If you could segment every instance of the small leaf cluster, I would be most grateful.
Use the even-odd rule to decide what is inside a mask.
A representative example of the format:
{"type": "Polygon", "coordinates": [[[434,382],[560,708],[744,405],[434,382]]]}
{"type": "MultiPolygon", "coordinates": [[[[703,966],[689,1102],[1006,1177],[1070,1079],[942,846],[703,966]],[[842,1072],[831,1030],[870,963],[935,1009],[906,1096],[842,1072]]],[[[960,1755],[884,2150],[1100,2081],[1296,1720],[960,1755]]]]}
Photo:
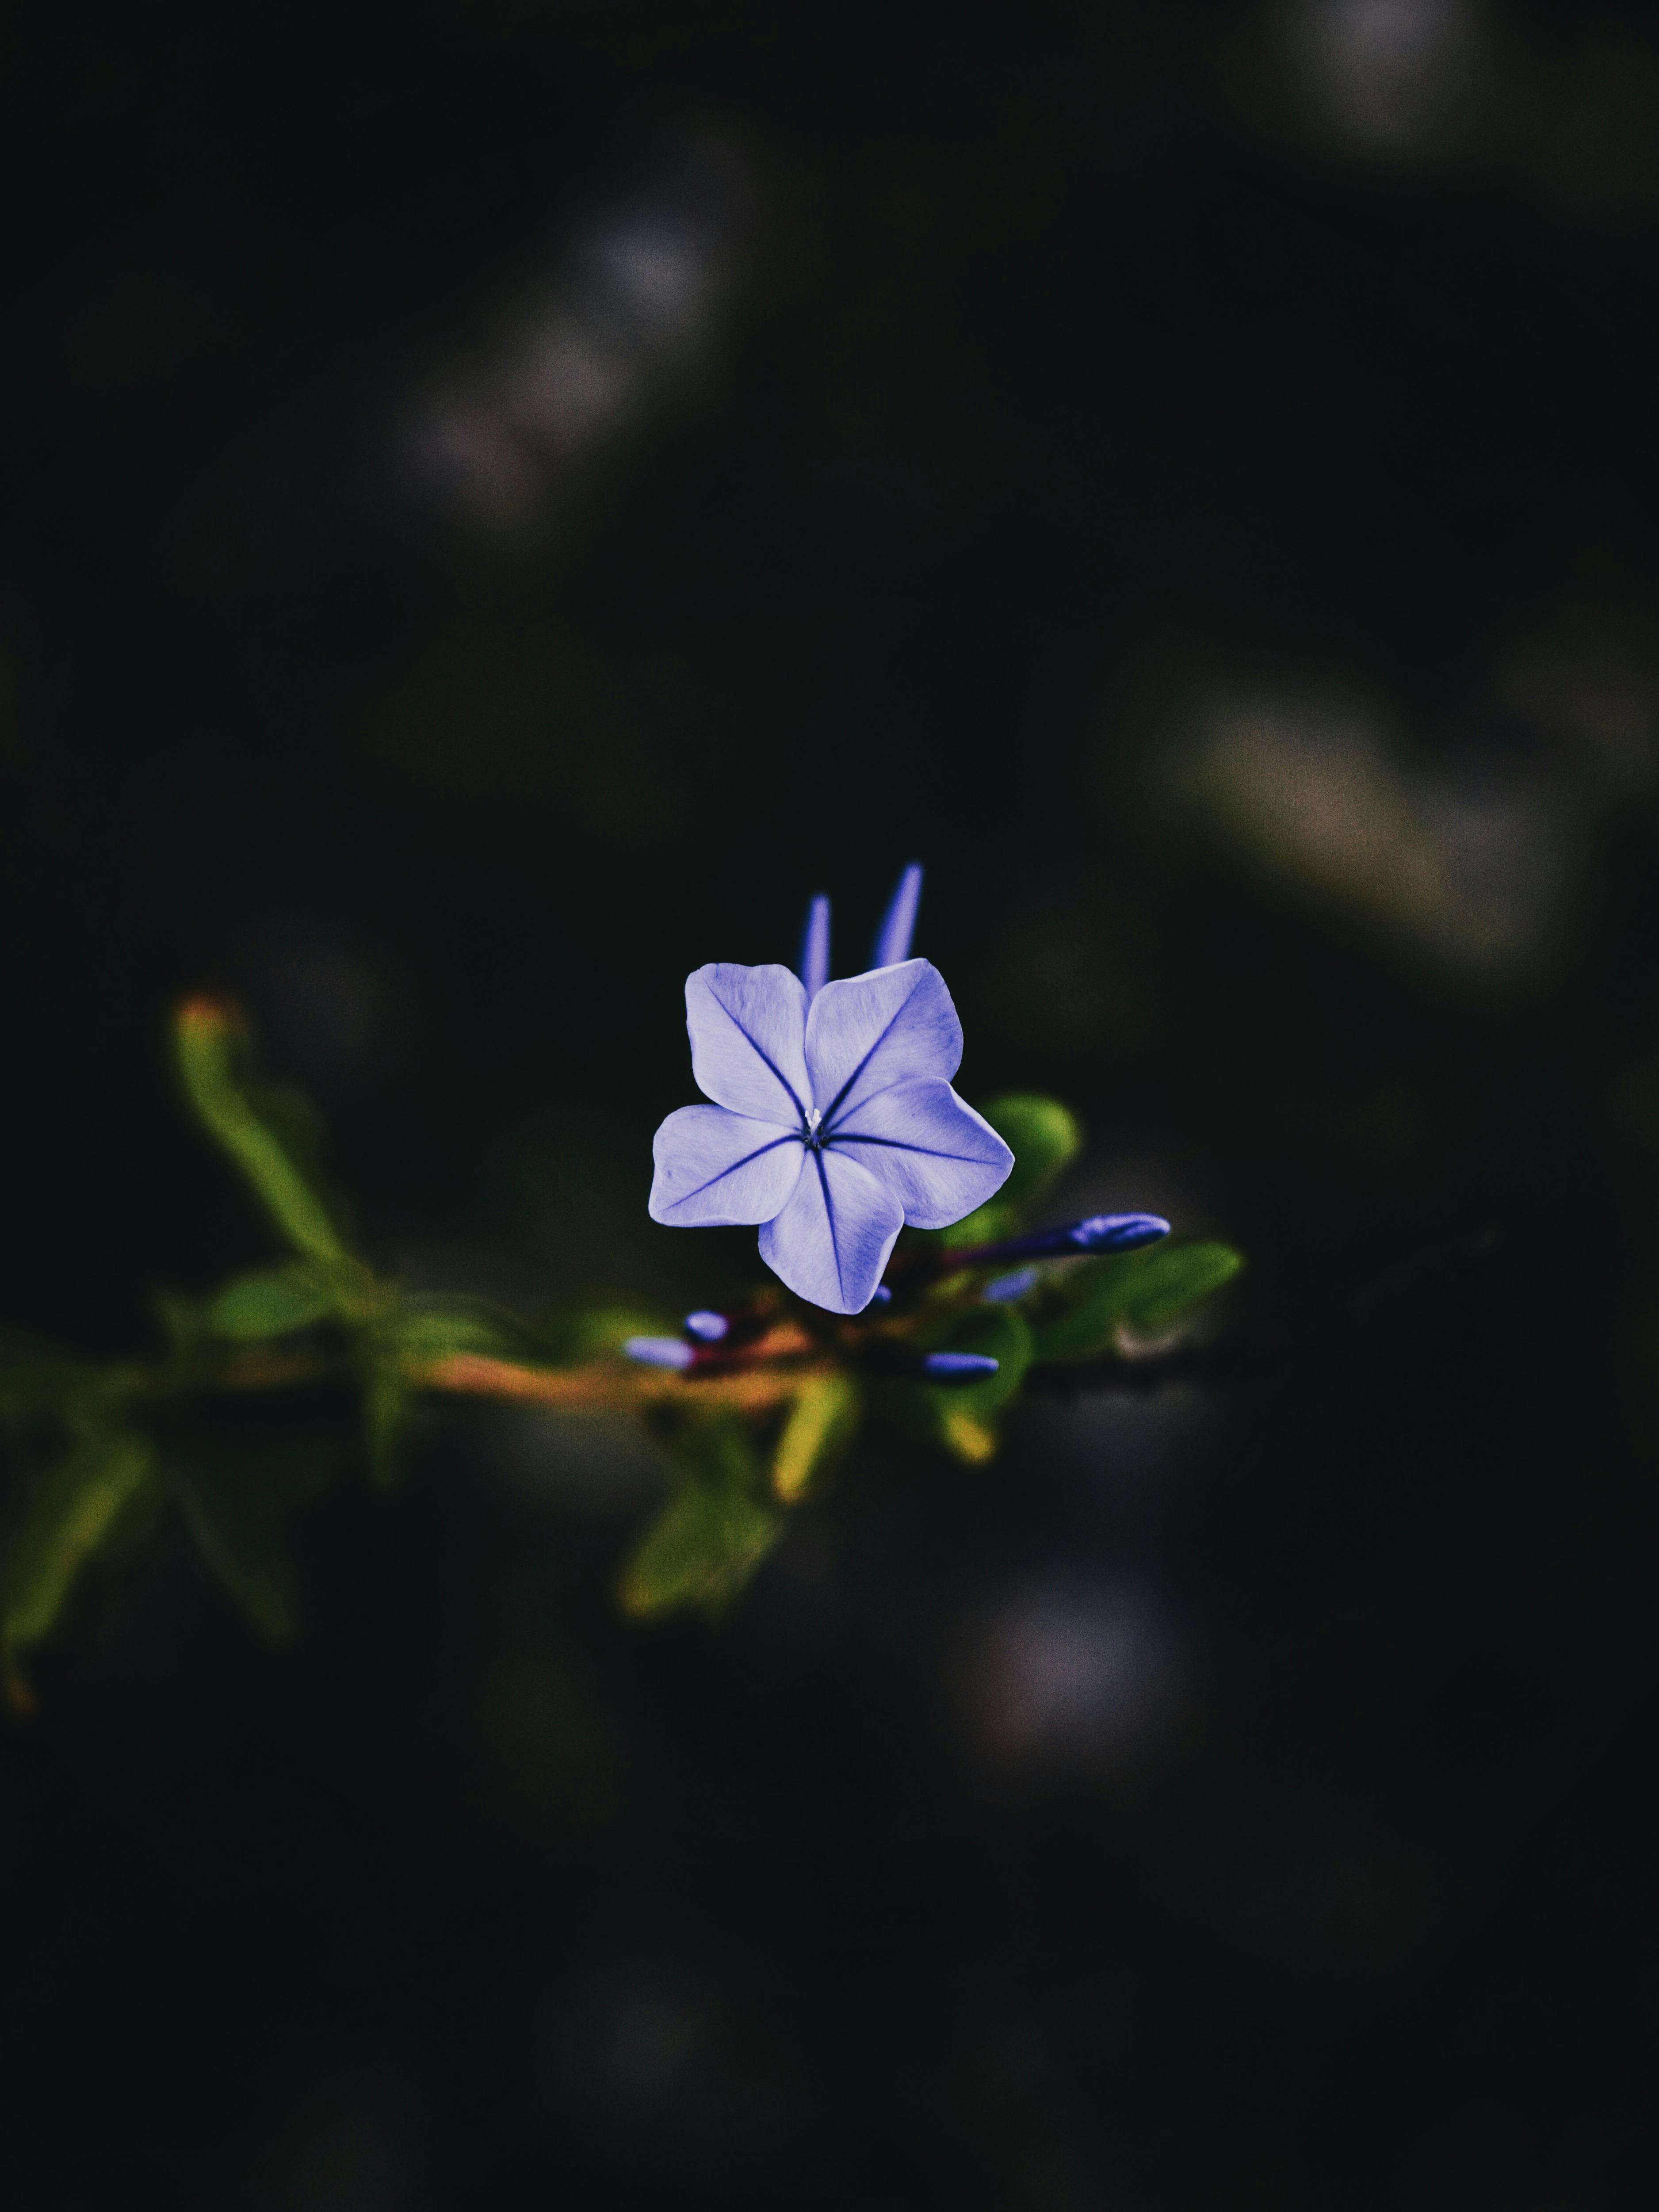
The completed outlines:
{"type": "Polygon", "coordinates": [[[461,1304],[412,1301],[380,1279],[349,1246],[341,1208],[321,1176],[319,1130],[304,1100],[257,1082],[246,1029],[234,1007],[200,998],[181,1007],[173,1029],[177,1072],[186,1105],[240,1172],[284,1250],[275,1264],[237,1274],[204,1297],[162,1291],[153,1301],[163,1348],[151,1359],[94,1363],[21,1332],[0,1331],[0,1427],[12,1480],[0,1616],[0,1654],[13,1700],[27,1704],[26,1657],[53,1631],[88,1570],[120,1567],[172,1518],[185,1527],[207,1567],[263,1635],[281,1641],[295,1631],[295,1582],[288,1533],[294,1512],[324,1490],[354,1455],[372,1482],[388,1486],[398,1479],[418,1378],[442,1357],[516,1352],[511,1326],[461,1304]]]}
{"type": "MultiPolygon", "coordinates": [[[[636,1550],[622,1578],[623,1603],[638,1618],[696,1607],[716,1616],[731,1603],[783,1531],[786,1510],[802,1503],[851,1441],[866,1412],[971,1465],[990,1461],[999,1449],[1003,1418],[1040,1370],[1068,1369],[1109,1381],[1111,1370],[1170,1350],[1188,1322],[1243,1267],[1239,1253],[1220,1242],[1176,1239],[1123,1254],[1050,1260],[1023,1271],[1030,1283],[1015,1297],[987,1303],[986,1289],[1007,1267],[982,1250],[1023,1231],[1082,1151],[1083,1134],[1076,1118],[1060,1101],[1023,1092],[994,1099],[981,1110],[1015,1153],[1015,1168],[994,1200],[945,1231],[906,1232],[890,1269],[890,1301],[846,1322],[775,1293],[767,1304],[787,1311],[811,1351],[781,1424],[773,1410],[748,1420],[724,1413],[707,1425],[692,1421],[678,1437],[681,1484],[636,1550]],[[996,1370],[964,1383],[927,1380],[921,1361],[933,1352],[967,1352],[997,1361],[996,1370]]],[[[713,1389],[721,1363],[708,1361],[708,1382],[688,1381],[684,1397],[713,1389]]]]}
{"type": "Polygon", "coordinates": [[[262,1634],[279,1641],[295,1632],[294,1516],[348,1468],[385,1488],[399,1480],[418,1401],[440,1394],[638,1418],[668,1447],[678,1474],[670,1494],[621,1567],[616,1595],[630,1617],[724,1613],[872,1415],[969,1464],[994,1456],[1006,1412],[1041,1370],[1100,1375],[1157,1354],[1242,1264],[1224,1244],[1175,1240],[1112,1256],[1053,1259],[1022,1271],[1011,1293],[994,1249],[1036,1216],[1082,1146],[1076,1119],[1057,1101],[1021,1093],[991,1101],[986,1114],[1014,1151],[1017,1165],[994,1201],[948,1231],[909,1234],[896,1252],[883,1301],[852,1319],[830,1315],[769,1286],[733,1314],[727,1340],[688,1349],[681,1372],[645,1369],[623,1357],[623,1340],[653,1317],[593,1305],[538,1332],[471,1300],[412,1296],[374,1270],[354,1244],[343,1206],[322,1173],[320,1129],[304,1101],[258,1080],[247,1028],[234,1006],[198,997],[179,1010],[173,1042],[183,1101],[258,1201],[279,1249],[273,1261],[201,1294],[156,1296],[160,1350],[149,1358],[97,1363],[24,1333],[0,1332],[0,1424],[7,1468],[0,1656],[13,1700],[27,1704],[28,1657],[64,1620],[78,1589],[128,1563],[169,1523],[184,1527],[208,1569],[262,1634]],[[925,1361],[934,1352],[975,1354],[997,1366],[951,1386],[929,1378],[925,1361]]]}

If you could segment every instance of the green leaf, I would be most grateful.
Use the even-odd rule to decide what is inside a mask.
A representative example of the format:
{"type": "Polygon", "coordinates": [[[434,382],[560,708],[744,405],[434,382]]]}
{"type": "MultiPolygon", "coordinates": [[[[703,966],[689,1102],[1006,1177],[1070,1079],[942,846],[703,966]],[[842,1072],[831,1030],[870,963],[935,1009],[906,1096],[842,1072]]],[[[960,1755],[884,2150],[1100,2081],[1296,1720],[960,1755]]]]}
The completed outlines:
{"type": "Polygon", "coordinates": [[[579,1309],[559,1316],[549,1328],[544,1353],[562,1364],[575,1364],[618,1351],[630,1335],[678,1334],[679,1320],[640,1309],[607,1306],[579,1309]]]}
{"type": "Polygon", "coordinates": [[[1014,1234],[1021,1225],[1022,1217],[1019,1210],[996,1196],[959,1221],[939,1232],[912,1231],[921,1240],[934,1243],[947,1249],[964,1249],[983,1244],[997,1243],[1014,1234]]]}
{"type": "Polygon", "coordinates": [[[619,1592],[623,1608],[636,1618],[657,1617],[678,1610],[697,1609],[716,1619],[735,1601],[781,1532],[781,1516],[760,1495],[761,1473],[745,1431],[734,1421],[720,1421],[702,1431],[691,1442],[688,1478],[642,1539],[623,1571],[619,1592]]]}
{"type": "Polygon", "coordinates": [[[1082,1150],[1083,1131],[1075,1115],[1060,1102],[1039,1094],[1012,1093],[997,1097],[982,1109],[985,1117],[1015,1153],[1015,1164],[995,1201],[1024,1212],[1040,1203],[1082,1150]]]}
{"type": "Polygon", "coordinates": [[[804,1498],[815,1475],[855,1433],[861,1408],[861,1392],[851,1377],[833,1374],[812,1378],[804,1384],[794,1400],[775,1448],[772,1469],[772,1490],[781,1502],[792,1504],[804,1498]]]}
{"type": "Polygon", "coordinates": [[[187,1523],[206,1564],[256,1626],[272,1641],[286,1640],[294,1632],[294,1577],[280,1524],[287,1513],[327,1486],[336,1457],[329,1445],[301,1445],[216,1454],[211,1461],[176,1462],[171,1470],[187,1523]]]}
{"type": "Polygon", "coordinates": [[[1244,1262],[1237,1250],[1216,1242],[1171,1243],[1085,1261],[1070,1272],[1057,1292],[1065,1301],[1059,1310],[1040,1316],[1032,1325],[1035,1358],[1044,1363],[1099,1358],[1115,1348],[1123,1335],[1154,1339],[1166,1335],[1188,1314],[1237,1273],[1244,1262]]]}
{"type": "Polygon", "coordinates": [[[1018,1395],[1032,1358],[1031,1333],[1023,1316],[1008,1306],[979,1306],[955,1315],[922,1340],[922,1349],[974,1352],[998,1358],[999,1371],[975,1383],[945,1386],[910,1380],[890,1385],[889,1407],[896,1420],[966,1460],[981,1461],[993,1455],[997,1440],[992,1418],[1018,1395]]]}
{"type": "Polygon", "coordinates": [[[396,1315],[390,1331],[399,1354],[416,1365],[466,1353],[509,1360],[549,1363],[548,1344],[481,1302],[459,1300],[407,1303],[396,1315]]]}
{"type": "Polygon", "coordinates": [[[153,1450],[148,1438],[125,1431],[84,1436],[63,1459],[43,1473],[25,1511],[11,1554],[7,1577],[4,1622],[5,1643],[15,1652],[36,1644],[48,1634],[60,1613],[76,1577],[152,1474],[153,1450]]]}
{"type": "Polygon", "coordinates": [[[347,1251],[323,1199],[300,1163],[303,1147],[295,1136],[292,1109],[270,1101],[256,1102],[244,1070],[248,1051],[246,1029],[235,1010],[218,1001],[198,997],[180,1006],[175,1022],[176,1060],[188,1100],[204,1128],[233,1159],[284,1237],[302,1255],[327,1264],[344,1261],[347,1251]]]}
{"type": "Polygon", "coordinates": [[[333,1282],[322,1272],[302,1265],[245,1273],[225,1284],[205,1304],[202,1319],[208,1333],[217,1337],[243,1340],[278,1338],[313,1327],[337,1313],[338,1296],[333,1282]]]}
{"type": "Polygon", "coordinates": [[[925,1349],[976,1353],[998,1358],[999,1371],[978,1382],[946,1388],[921,1384],[929,1397],[956,1410],[981,1417],[998,1411],[1018,1395],[1032,1358],[1031,1335],[1024,1317],[1014,1309],[1003,1305],[983,1305],[958,1314],[925,1340],[925,1349]]]}
{"type": "Polygon", "coordinates": [[[411,1401],[401,1376],[394,1370],[379,1366],[370,1373],[364,1386],[362,1403],[362,1435],[364,1453],[369,1480],[378,1488],[392,1488],[401,1480],[411,1401]]]}

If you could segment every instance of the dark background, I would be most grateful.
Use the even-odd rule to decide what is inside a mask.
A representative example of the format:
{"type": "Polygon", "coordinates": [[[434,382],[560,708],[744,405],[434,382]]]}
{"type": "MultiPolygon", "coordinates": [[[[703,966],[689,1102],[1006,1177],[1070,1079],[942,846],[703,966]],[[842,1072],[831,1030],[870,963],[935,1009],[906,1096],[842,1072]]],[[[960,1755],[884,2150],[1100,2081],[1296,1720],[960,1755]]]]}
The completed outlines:
{"type": "Polygon", "coordinates": [[[1155,1204],[1250,1255],[1213,1382],[1034,1405],[988,1470],[871,1441],[720,1631],[617,1626],[606,1583],[662,1477],[638,1441],[485,1413],[434,1418],[410,1481],[389,1501],[349,1483],[305,1517],[299,1642],[262,1648],[177,1540],[84,1604],[38,1668],[40,1711],[0,1737],[3,2170],[20,2202],[376,2212],[427,2207],[1604,2208],[1652,2203],[1658,1989],[1652,1382],[1659,902],[1659,20],[1645,7],[1357,0],[1267,7],[456,5],[17,9],[0,29],[8,252],[0,899],[9,1121],[3,1319],[104,1352],[142,1346],[153,1285],[198,1288],[263,1250],[258,1222],[177,1111],[161,1048],[169,1004],[206,984],[254,1006],[275,1066],[319,1097],[369,1250],[411,1281],[494,1293],[533,1314],[588,1292],[678,1310],[754,1270],[745,1237],[672,1237],[644,1218],[651,1129],[689,1095],[679,986],[702,960],[789,957],[807,894],[831,890],[848,973],[902,862],[928,863],[921,937],[964,1012],[966,1095],[1051,1088],[1091,1128],[1076,1201],[1155,1204]]]}

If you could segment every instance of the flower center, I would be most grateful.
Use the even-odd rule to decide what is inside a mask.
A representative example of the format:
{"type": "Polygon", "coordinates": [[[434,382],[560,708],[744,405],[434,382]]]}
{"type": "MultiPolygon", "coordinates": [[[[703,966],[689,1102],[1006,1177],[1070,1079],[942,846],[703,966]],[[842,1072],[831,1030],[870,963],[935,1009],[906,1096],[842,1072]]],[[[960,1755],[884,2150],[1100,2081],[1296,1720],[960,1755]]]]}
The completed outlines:
{"type": "Polygon", "coordinates": [[[809,1149],[820,1149],[824,1140],[824,1133],[820,1127],[823,1117],[822,1109],[811,1106],[805,1110],[803,1141],[809,1149]]]}

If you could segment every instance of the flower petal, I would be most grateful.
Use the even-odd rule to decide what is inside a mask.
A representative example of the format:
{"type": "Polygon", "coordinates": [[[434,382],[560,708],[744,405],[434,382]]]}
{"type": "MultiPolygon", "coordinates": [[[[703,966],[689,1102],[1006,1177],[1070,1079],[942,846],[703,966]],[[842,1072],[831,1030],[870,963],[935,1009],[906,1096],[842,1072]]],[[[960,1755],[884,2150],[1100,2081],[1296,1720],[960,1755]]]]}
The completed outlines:
{"type": "Polygon", "coordinates": [[[735,1112],[799,1130],[809,1097],[803,1048],[807,995],[799,978],[781,964],[748,967],[733,963],[708,963],[687,978],[685,994],[695,1078],[703,1094],[735,1112]]]}
{"type": "Polygon", "coordinates": [[[948,1079],[960,1063],[963,1040],[960,1023],[943,979],[927,960],[913,960],[828,984],[812,1001],[806,1030],[805,1061],[812,1085],[812,1103],[822,1109],[825,1124],[832,1126],[865,1098],[902,1081],[928,1076],[948,1079]]]}
{"type": "Polygon", "coordinates": [[[759,1231],[761,1259],[799,1296],[832,1312],[856,1313],[871,1302],[904,1218],[893,1194],[855,1162],[831,1151],[812,1150],[789,1203],[759,1231]]]}
{"type": "Polygon", "coordinates": [[[1015,1157],[1002,1138],[942,1079],[931,1078],[899,1084],[877,1093],[838,1117],[832,1141],[833,1152],[846,1151],[894,1194],[902,1206],[906,1221],[921,1228],[948,1227],[985,1202],[1006,1180],[1015,1157]]]}
{"type": "Polygon", "coordinates": [[[805,1149],[797,1133],[713,1105],[693,1105],[672,1113],[658,1129],[653,1143],[656,1170],[647,1208],[653,1218],[671,1226],[750,1224],[770,1220],[788,1201],[800,1172],[805,1149]]]}

